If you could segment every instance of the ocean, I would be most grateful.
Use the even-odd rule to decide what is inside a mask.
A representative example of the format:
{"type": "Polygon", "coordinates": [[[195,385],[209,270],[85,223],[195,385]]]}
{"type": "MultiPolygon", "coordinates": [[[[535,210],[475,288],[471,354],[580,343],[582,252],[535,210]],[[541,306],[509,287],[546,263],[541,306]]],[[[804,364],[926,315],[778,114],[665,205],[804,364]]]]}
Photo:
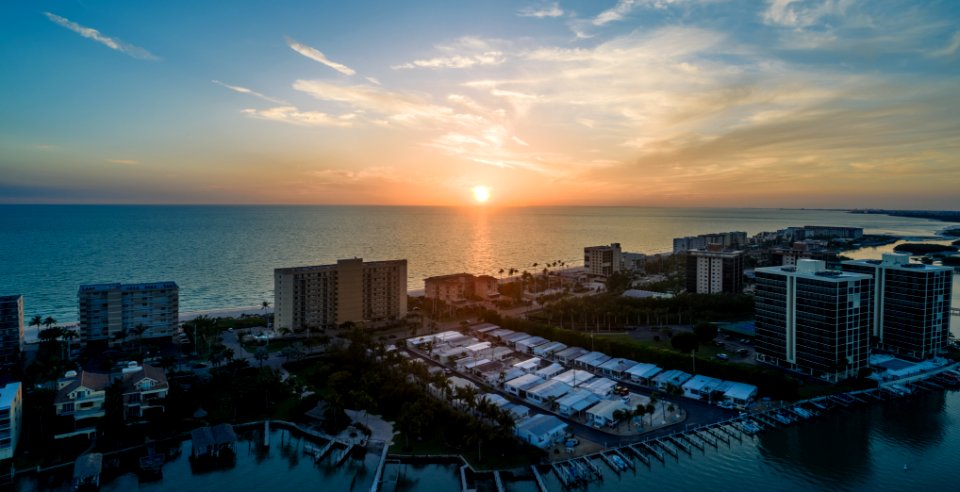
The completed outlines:
{"type": "Polygon", "coordinates": [[[583,246],[620,242],[625,251],[648,253],[671,251],[673,237],[737,230],[752,234],[790,226],[819,224],[863,227],[866,233],[885,233],[909,236],[930,236],[951,224],[945,222],[825,210],[580,207],[499,208],[483,206],[455,208],[433,207],[325,206],[134,206],[0,205],[0,295],[24,294],[26,316],[52,316],[63,324],[77,321],[77,289],[82,284],[118,282],[127,283],[173,280],[180,285],[181,312],[255,306],[273,299],[273,269],[281,267],[331,263],[338,259],[358,257],[368,260],[408,259],[408,290],[422,289],[424,277],[463,271],[499,275],[500,269],[539,270],[544,263],[562,260],[568,265],[581,264],[583,246]]]}

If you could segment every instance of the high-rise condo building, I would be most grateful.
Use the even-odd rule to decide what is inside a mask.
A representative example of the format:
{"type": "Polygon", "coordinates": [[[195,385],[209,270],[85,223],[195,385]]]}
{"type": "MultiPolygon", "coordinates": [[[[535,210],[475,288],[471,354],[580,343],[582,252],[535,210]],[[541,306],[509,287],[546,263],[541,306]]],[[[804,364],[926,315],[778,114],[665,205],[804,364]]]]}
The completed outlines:
{"type": "Polygon", "coordinates": [[[457,303],[472,299],[485,300],[498,295],[498,280],[494,277],[487,275],[480,275],[476,276],[468,273],[459,273],[426,278],[424,282],[425,286],[425,298],[430,299],[436,299],[451,303],[457,303]]]}
{"type": "Polygon", "coordinates": [[[171,337],[176,333],[179,322],[179,288],[175,282],[163,282],[132,284],[123,284],[117,283],[80,286],[78,293],[80,336],[84,343],[105,341],[110,344],[122,343],[125,339],[142,338],[158,338],[171,337]]]}
{"type": "Polygon", "coordinates": [[[933,357],[946,346],[948,339],[952,289],[952,268],[909,262],[909,255],[893,254],[884,254],[881,260],[851,260],[842,263],[842,270],[872,275],[874,281],[872,336],[877,348],[914,358],[923,359],[933,357]]]}
{"type": "Polygon", "coordinates": [[[24,329],[23,310],[23,295],[8,295],[0,297],[0,367],[18,363],[23,344],[24,329]]]}
{"type": "Polygon", "coordinates": [[[795,266],[779,266],[756,269],[756,357],[758,361],[805,374],[830,382],[835,382],[858,376],[859,371],[867,366],[873,280],[869,274],[826,270],[825,261],[800,259],[795,266]]]}
{"type": "Polygon", "coordinates": [[[621,248],[619,243],[613,243],[608,246],[593,246],[584,248],[584,266],[586,271],[589,275],[600,276],[609,276],[622,270],[622,255],[621,248]]]}
{"type": "Polygon", "coordinates": [[[361,259],[338,260],[337,264],[276,269],[274,273],[275,281],[274,315],[276,328],[296,329],[333,327],[346,322],[372,321],[376,322],[402,318],[407,312],[407,260],[400,260],[365,262],[361,259]]]}
{"type": "Polygon", "coordinates": [[[722,250],[719,245],[714,245],[705,250],[693,250],[688,252],[687,257],[686,287],[688,292],[693,293],[708,294],[725,293],[740,294],[743,289],[743,251],[732,251],[722,250]]]}

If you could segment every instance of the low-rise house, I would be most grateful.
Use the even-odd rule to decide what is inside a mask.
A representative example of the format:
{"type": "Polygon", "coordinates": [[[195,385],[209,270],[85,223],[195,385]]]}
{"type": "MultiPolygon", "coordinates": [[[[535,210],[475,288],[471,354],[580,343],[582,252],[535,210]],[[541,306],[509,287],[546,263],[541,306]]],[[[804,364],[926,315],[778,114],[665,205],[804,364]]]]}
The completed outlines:
{"type": "Polygon", "coordinates": [[[494,386],[498,386],[501,384],[519,377],[526,374],[523,370],[512,367],[501,367],[499,370],[484,372],[481,376],[487,384],[494,386]]]}
{"type": "Polygon", "coordinates": [[[517,332],[502,339],[503,343],[509,347],[516,349],[517,343],[534,337],[526,333],[521,332],[517,332]]]}
{"type": "Polygon", "coordinates": [[[553,363],[536,371],[535,370],[535,374],[546,379],[552,378],[554,376],[564,371],[564,367],[557,363],[553,363]]]}
{"type": "Polygon", "coordinates": [[[483,323],[471,326],[471,331],[477,336],[481,338],[489,338],[488,334],[496,330],[500,329],[500,327],[496,325],[489,323],[483,323]]]}
{"type": "Polygon", "coordinates": [[[487,333],[487,336],[493,339],[498,341],[503,342],[505,338],[512,335],[516,333],[512,330],[501,328],[487,333]]]}
{"type": "Polygon", "coordinates": [[[723,399],[731,404],[738,409],[746,409],[749,404],[756,399],[758,391],[756,386],[744,383],[736,382],[726,382],[716,389],[719,391],[723,389],[723,399]]]}
{"type": "Polygon", "coordinates": [[[574,362],[574,366],[590,370],[596,370],[604,363],[610,360],[612,358],[601,352],[590,352],[577,358],[574,362]]]}
{"type": "Polygon", "coordinates": [[[489,403],[497,407],[502,407],[510,403],[506,398],[496,393],[486,393],[479,398],[484,399],[489,403]]]}
{"type": "Polygon", "coordinates": [[[538,346],[550,342],[543,337],[535,336],[530,336],[532,337],[516,342],[516,350],[522,352],[527,353],[531,353],[534,348],[538,346]]]}
{"type": "Polygon", "coordinates": [[[596,394],[601,397],[606,397],[611,395],[617,383],[614,381],[604,377],[600,377],[598,378],[594,378],[579,386],[581,388],[596,394]]]}
{"type": "Polygon", "coordinates": [[[69,371],[57,383],[58,391],[54,401],[55,411],[59,421],[59,426],[54,437],[57,439],[80,435],[90,436],[95,433],[97,420],[105,416],[104,406],[109,379],[107,374],[92,373],[87,371],[69,371]]]}
{"type": "Polygon", "coordinates": [[[662,369],[653,364],[645,363],[640,363],[628,369],[623,377],[628,377],[633,382],[643,385],[648,386],[652,385],[652,381],[655,376],[662,372],[662,369]]]}
{"type": "Polygon", "coordinates": [[[562,382],[554,380],[549,380],[527,390],[527,399],[542,405],[546,405],[558,399],[571,391],[572,387],[562,382]]]}
{"type": "Polygon", "coordinates": [[[568,425],[558,418],[551,415],[537,414],[525,420],[516,426],[516,434],[522,441],[543,449],[547,448],[554,444],[562,442],[567,430],[568,425]]]}
{"type": "Polygon", "coordinates": [[[579,387],[594,377],[590,372],[578,369],[571,369],[555,376],[552,379],[563,382],[573,387],[579,387]]]}
{"type": "Polygon", "coordinates": [[[443,346],[433,351],[432,357],[442,362],[452,362],[466,355],[467,351],[466,347],[458,346],[443,346]]]}
{"type": "Polygon", "coordinates": [[[520,404],[508,403],[501,408],[510,413],[515,422],[519,422],[530,417],[531,413],[530,408],[525,405],[520,404]]]}
{"type": "Polygon", "coordinates": [[[566,349],[568,346],[560,342],[549,342],[536,346],[533,350],[533,354],[537,356],[546,358],[551,356],[556,353],[566,349]]]}
{"type": "Polygon", "coordinates": [[[693,376],[680,370],[668,370],[660,373],[653,378],[653,382],[660,391],[667,391],[670,387],[679,388],[693,376]]]}
{"type": "Polygon", "coordinates": [[[692,399],[703,400],[710,400],[714,391],[723,381],[718,379],[702,375],[696,375],[691,378],[681,386],[684,392],[684,396],[692,399]]]}
{"type": "Polygon", "coordinates": [[[524,374],[523,376],[507,381],[504,385],[504,389],[509,393],[522,398],[526,398],[527,394],[526,391],[544,382],[544,379],[532,374],[524,374]]]}
{"type": "Polygon", "coordinates": [[[532,373],[536,371],[540,368],[541,363],[541,359],[537,357],[534,357],[515,364],[514,363],[514,367],[524,370],[527,373],[532,373]]]}
{"type": "Polygon", "coordinates": [[[639,363],[628,359],[618,358],[614,358],[605,362],[599,366],[599,372],[605,376],[612,377],[619,379],[624,377],[625,372],[639,363]]]}
{"type": "Polygon", "coordinates": [[[513,354],[512,350],[506,347],[497,346],[490,349],[490,350],[484,353],[484,356],[492,360],[496,360],[498,361],[503,360],[513,354]]]}
{"type": "Polygon", "coordinates": [[[463,371],[471,371],[478,367],[491,362],[490,360],[485,358],[470,357],[466,357],[456,361],[456,366],[458,370],[463,371]]]}
{"type": "Polygon", "coordinates": [[[122,379],[124,415],[127,420],[139,420],[154,414],[165,412],[165,401],[169,389],[169,385],[163,369],[144,364],[140,367],[134,363],[123,370],[122,379]]]}
{"type": "Polygon", "coordinates": [[[481,342],[465,347],[468,354],[472,357],[478,357],[482,355],[486,352],[490,351],[492,344],[489,342],[481,342]]]}
{"type": "Polygon", "coordinates": [[[584,348],[576,347],[569,347],[569,348],[556,352],[554,356],[557,361],[568,366],[572,364],[574,360],[590,352],[584,348]]]}
{"type": "Polygon", "coordinates": [[[619,411],[632,411],[634,407],[620,399],[614,400],[603,400],[586,410],[587,418],[591,425],[600,428],[615,425],[620,419],[614,417],[614,414],[619,411]]]}
{"type": "Polygon", "coordinates": [[[575,388],[557,401],[558,407],[557,409],[559,413],[565,416],[577,415],[601,400],[599,396],[585,389],[575,388]]]}
{"type": "Polygon", "coordinates": [[[5,460],[13,458],[17,447],[22,426],[22,407],[23,403],[22,386],[19,382],[12,382],[0,388],[0,460],[5,460]]]}

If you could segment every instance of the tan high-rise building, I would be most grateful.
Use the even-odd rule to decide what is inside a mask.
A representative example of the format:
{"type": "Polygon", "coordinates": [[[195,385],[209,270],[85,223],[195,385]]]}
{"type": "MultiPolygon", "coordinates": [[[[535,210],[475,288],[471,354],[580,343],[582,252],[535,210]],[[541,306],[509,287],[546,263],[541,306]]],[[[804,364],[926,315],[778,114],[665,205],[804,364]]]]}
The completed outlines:
{"type": "Polygon", "coordinates": [[[84,285],[79,288],[78,295],[80,333],[83,342],[106,342],[112,345],[136,338],[163,338],[172,337],[177,331],[179,324],[179,289],[175,281],[132,284],[108,284],[84,285]],[[137,330],[142,327],[143,333],[137,335],[137,330]]]}
{"type": "Polygon", "coordinates": [[[278,328],[300,329],[333,327],[346,322],[383,321],[402,318],[407,312],[407,261],[403,260],[365,262],[361,259],[338,260],[337,264],[303,267],[281,268],[275,270],[274,324],[278,328]]]}

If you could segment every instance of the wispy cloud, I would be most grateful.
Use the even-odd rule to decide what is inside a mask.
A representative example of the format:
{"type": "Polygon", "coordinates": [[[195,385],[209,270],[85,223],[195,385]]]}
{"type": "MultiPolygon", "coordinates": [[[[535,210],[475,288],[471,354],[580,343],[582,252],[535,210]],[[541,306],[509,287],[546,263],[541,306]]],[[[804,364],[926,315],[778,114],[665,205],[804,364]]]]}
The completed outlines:
{"type": "Polygon", "coordinates": [[[768,6],[761,17],[768,24],[799,28],[809,27],[829,16],[842,16],[853,3],[852,0],[768,0],[768,6]]]}
{"type": "Polygon", "coordinates": [[[945,57],[952,56],[957,53],[960,48],[960,31],[956,31],[953,35],[947,45],[940,49],[936,50],[931,53],[931,56],[938,57],[945,57]]]}
{"type": "Polygon", "coordinates": [[[560,17],[566,14],[556,1],[548,4],[527,7],[518,11],[517,15],[522,17],[549,18],[560,17]]]}
{"type": "Polygon", "coordinates": [[[308,58],[318,62],[342,74],[350,76],[354,75],[357,71],[347,66],[333,61],[327,58],[323,53],[316,49],[298,42],[288,37],[286,40],[289,47],[298,53],[308,58]]]}
{"type": "Polygon", "coordinates": [[[600,13],[593,19],[592,24],[596,26],[601,26],[611,22],[618,21],[622,19],[640,3],[638,0],[618,0],[617,4],[613,7],[600,13]]]}
{"type": "Polygon", "coordinates": [[[212,80],[213,83],[230,90],[242,94],[251,95],[257,97],[266,101],[284,105],[290,104],[278,98],[274,98],[241,86],[237,86],[225,83],[218,80],[212,80]]]}
{"type": "Polygon", "coordinates": [[[127,165],[136,165],[140,164],[140,162],[136,160],[130,159],[108,159],[106,162],[114,164],[127,165]]]}
{"type": "Polygon", "coordinates": [[[479,65],[495,65],[501,63],[505,60],[504,53],[497,51],[491,51],[480,54],[464,56],[462,55],[457,55],[446,57],[437,57],[426,59],[416,60],[391,67],[396,70],[402,69],[425,68],[431,68],[435,69],[444,68],[467,68],[479,65]]]}
{"type": "Polygon", "coordinates": [[[282,106],[261,110],[249,108],[242,111],[242,113],[252,117],[267,120],[307,126],[346,127],[351,126],[356,115],[352,113],[336,116],[322,112],[312,111],[302,111],[293,106],[282,106]]]}
{"type": "Polygon", "coordinates": [[[122,41],[118,39],[109,37],[97,30],[92,28],[86,27],[49,12],[44,12],[44,15],[51,21],[60,26],[75,32],[85,38],[88,38],[112,49],[123,53],[135,58],[149,60],[158,60],[160,59],[145,49],[122,41]]]}

